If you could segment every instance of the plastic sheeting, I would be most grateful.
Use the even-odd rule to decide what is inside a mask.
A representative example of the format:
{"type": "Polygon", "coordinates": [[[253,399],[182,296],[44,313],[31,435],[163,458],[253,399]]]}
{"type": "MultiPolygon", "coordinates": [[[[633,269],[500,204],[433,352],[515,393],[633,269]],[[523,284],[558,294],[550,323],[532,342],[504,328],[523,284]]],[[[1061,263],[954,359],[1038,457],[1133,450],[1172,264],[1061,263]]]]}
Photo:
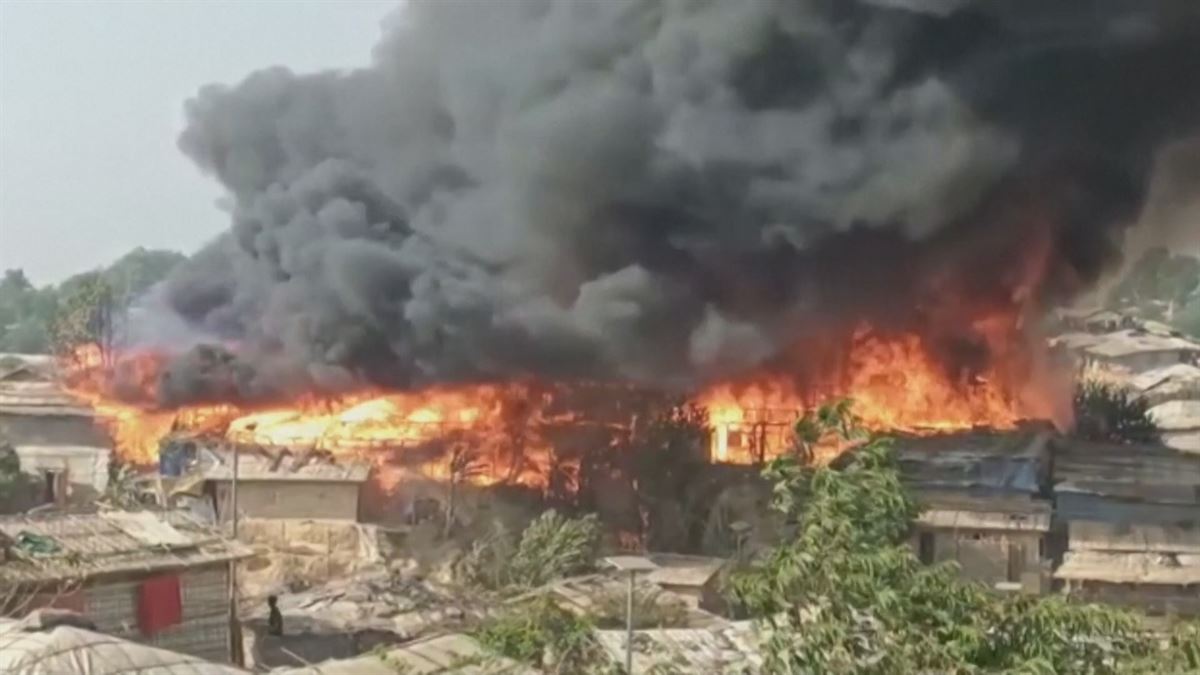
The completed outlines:
{"type": "Polygon", "coordinates": [[[198,658],[147,646],[68,625],[31,630],[20,622],[0,620],[0,673],[7,675],[246,675],[247,671],[230,666],[211,663],[198,658]]]}

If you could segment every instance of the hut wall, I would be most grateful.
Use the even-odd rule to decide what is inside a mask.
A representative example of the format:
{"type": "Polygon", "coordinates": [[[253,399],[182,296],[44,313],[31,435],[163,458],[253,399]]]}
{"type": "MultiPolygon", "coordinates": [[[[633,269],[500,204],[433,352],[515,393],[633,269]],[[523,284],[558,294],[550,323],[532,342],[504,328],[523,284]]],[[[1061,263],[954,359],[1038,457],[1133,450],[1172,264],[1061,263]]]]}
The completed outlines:
{"type": "Polygon", "coordinates": [[[96,426],[90,417],[74,415],[35,415],[0,413],[0,436],[4,436],[12,445],[69,445],[107,447],[110,441],[101,429],[96,426]]]}
{"type": "Polygon", "coordinates": [[[1136,608],[1155,616],[1169,616],[1200,617],[1200,588],[1180,586],[1162,585],[1111,583],[1100,581],[1068,582],[1069,593],[1073,596],[1088,601],[1136,608]]]}
{"type": "MultiPolygon", "coordinates": [[[[352,482],[278,481],[239,480],[238,493],[238,510],[244,516],[252,518],[323,519],[358,521],[358,513],[360,484],[352,482]]],[[[224,520],[228,517],[228,509],[220,507],[230,504],[230,483],[222,481],[216,485],[216,495],[219,513],[224,520]]]]}
{"type": "Polygon", "coordinates": [[[228,585],[228,564],[222,563],[186,570],[179,574],[182,605],[182,619],[180,623],[152,636],[142,635],[138,628],[137,597],[139,583],[151,575],[98,580],[86,588],[85,614],[96,623],[99,630],[138,642],[192,655],[216,662],[229,662],[228,585]]]}
{"type": "MultiPolygon", "coordinates": [[[[960,574],[965,578],[989,585],[1005,582],[1021,583],[1028,586],[1027,575],[1039,572],[1042,568],[1043,534],[1038,532],[959,530],[923,530],[924,534],[932,535],[934,562],[955,561],[961,566],[960,574]]],[[[920,530],[912,542],[915,549],[920,552],[920,530]]]]}

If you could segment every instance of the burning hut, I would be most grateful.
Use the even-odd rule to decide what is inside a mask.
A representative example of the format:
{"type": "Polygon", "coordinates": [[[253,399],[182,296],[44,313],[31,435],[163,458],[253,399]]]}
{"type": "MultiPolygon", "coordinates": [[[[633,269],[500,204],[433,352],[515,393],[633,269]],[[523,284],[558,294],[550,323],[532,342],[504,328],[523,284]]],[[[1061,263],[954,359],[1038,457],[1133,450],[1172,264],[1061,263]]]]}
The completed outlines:
{"type": "Polygon", "coordinates": [[[4,553],[0,570],[0,612],[21,614],[42,607],[69,609],[86,615],[102,632],[214,661],[228,662],[231,657],[231,637],[229,619],[229,579],[233,563],[250,555],[250,550],[179,512],[130,512],[106,511],[94,513],[53,513],[0,517],[0,544],[4,553]]]}
{"type": "MultiPolygon", "coordinates": [[[[238,452],[237,478],[238,482],[237,508],[240,516],[259,519],[303,519],[357,522],[359,517],[360,494],[371,472],[371,464],[349,459],[337,459],[327,452],[249,447],[238,452]]],[[[222,522],[229,521],[232,511],[232,483],[234,476],[234,454],[232,450],[220,447],[201,447],[198,453],[198,474],[206,484],[205,492],[212,497],[217,519],[222,522]]]]}

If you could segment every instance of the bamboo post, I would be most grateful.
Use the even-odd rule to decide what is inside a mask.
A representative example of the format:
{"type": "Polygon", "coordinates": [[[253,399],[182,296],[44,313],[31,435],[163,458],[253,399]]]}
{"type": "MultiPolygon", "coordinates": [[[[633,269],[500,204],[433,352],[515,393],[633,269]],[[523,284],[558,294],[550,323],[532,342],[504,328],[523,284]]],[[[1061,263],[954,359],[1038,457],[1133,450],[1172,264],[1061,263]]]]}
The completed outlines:
{"type": "MultiPolygon", "coordinates": [[[[231,657],[234,664],[240,666],[244,665],[244,652],[242,645],[240,624],[238,619],[237,572],[237,560],[230,561],[229,574],[229,620],[231,657]]],[[[232,447],[232,477],[230,491],[230,513],[232,529],[232,539],[236,543],[238,539],[238,487],[239,465],[239,446],[235,443],[232,447]]]]}

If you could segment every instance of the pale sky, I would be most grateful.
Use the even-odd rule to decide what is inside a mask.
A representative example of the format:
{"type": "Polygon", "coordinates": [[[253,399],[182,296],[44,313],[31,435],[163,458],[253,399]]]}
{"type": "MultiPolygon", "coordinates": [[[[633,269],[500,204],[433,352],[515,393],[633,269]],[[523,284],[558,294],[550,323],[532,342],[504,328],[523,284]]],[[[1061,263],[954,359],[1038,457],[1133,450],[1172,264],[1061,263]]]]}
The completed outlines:
{"type": "Polygon", "coordinates": [[[222,193],[215,180],[200,173],[175,146],[183,122],[183,102],[205,83],[235,83],[254,69],[283,64],[298,72],[365,65],[380,32],[381,19],[399,4],[399,0],[90,0],[0,0],[0,269],[22,267],[34,283],[49,283],[106,263],[137,246],[192,251],[227,226],[227,217],[214,205],[222,193]]]}

